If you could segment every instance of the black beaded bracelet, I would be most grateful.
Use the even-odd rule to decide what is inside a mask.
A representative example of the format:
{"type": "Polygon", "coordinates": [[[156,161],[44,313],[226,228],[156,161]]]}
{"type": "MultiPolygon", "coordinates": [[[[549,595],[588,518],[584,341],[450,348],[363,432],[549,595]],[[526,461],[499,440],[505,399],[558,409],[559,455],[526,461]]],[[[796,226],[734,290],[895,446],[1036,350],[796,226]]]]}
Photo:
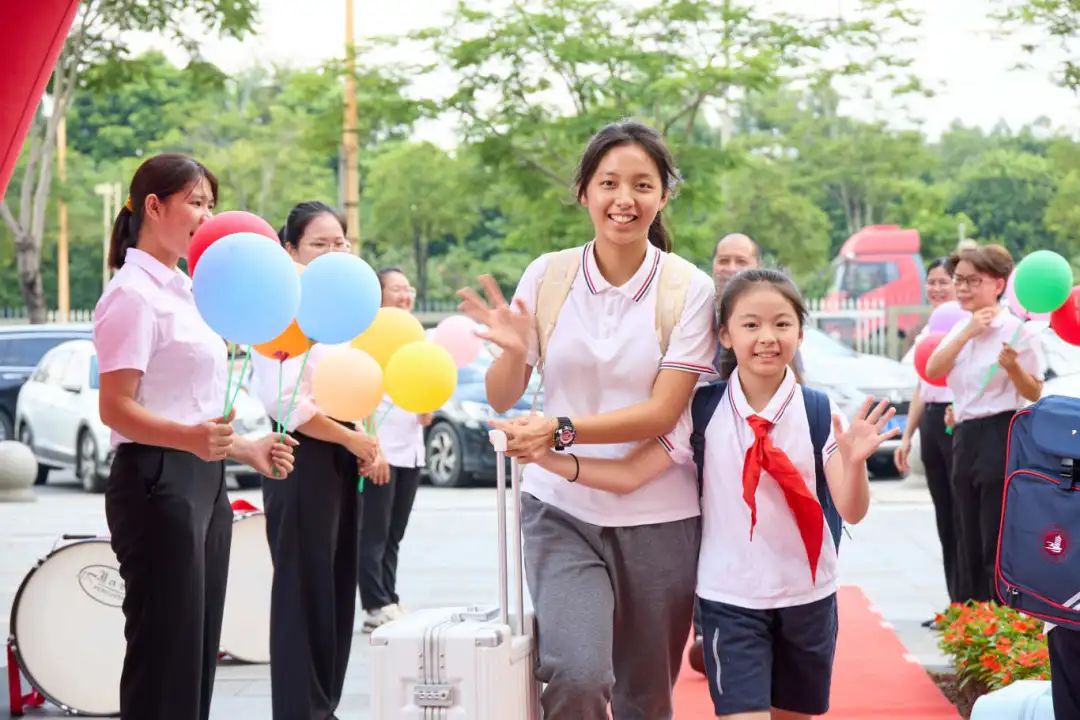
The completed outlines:
{"type": "Polygon", "coordinates": [[[572,483],[576,482],[579,476],[580,472],[580,463],[578,457],[573,453],[568,453],[568,455],[574,459],[575,463],[575,473],[573,478],[567,478],[568,481],[572,483]]]}

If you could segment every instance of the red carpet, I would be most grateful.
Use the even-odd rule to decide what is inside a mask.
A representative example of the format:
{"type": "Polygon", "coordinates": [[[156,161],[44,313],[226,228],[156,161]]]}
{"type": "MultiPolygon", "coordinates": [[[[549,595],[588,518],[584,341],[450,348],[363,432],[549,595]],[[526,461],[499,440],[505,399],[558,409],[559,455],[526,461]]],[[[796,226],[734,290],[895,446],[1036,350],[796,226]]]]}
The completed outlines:
{"type": "MultiPolygon", "coordinates": [[[[831,695],[831,711],[823,717],[850,720],[959,720],[960,716],[919,664],[905,660],[906,650],[894,632],[881,624],[883,619],[870,608],[869,601],[860,588],[847,585],[839,590],[839,608],[840,628],[831,695]]],[[[702,720],[715,717],[705,677],[691,670],[684,657],[684,666],[675,690],[675,717],[679,720],[702,720]]]]}

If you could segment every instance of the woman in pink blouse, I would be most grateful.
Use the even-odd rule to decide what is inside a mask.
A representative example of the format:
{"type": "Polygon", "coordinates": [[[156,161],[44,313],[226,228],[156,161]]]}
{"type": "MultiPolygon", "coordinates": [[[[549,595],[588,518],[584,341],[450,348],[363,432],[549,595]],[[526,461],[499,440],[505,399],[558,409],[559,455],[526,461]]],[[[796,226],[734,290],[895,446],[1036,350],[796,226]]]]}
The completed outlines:
{"type": "Polygon", "coordinates": [[[100,417],[111,430],[115,453],[105,498],[106,515],[126,589],[123,607],[127,645],[120,690],[122,717],[162,720],[205,720],[209,715],[224,604],[232,528],[232,513],[225,490],[224,460],[231,457],[269,477],[287,475],[292,469],[292,438],[281,444],[273,434],[254,442],[238,437],[220,413],[225,401],[227,361],[225,342],[208,327],[196,308],[189,279],[177,266],[198,226],[210,217],[217,198],[217,180],[203,165],[184,155],[158,155],[142,163],[131,181],[129,197],[114,223],[109,256],[109,265],[117,271],[95,307],[94,340],[100,370],[100,417]]]}
{"type": "Polygon", "coordinates": [[[1000,303],[1014,265],[1011,255],[1003,246],[993,244],[961,251],[953,256],[955,295],[963,308],[973,314],[968,322],[957,323],[929,358],[926,370],[929,377],[947,376],[947,385],[954,395],[955,428],[953,438],[952,482],[958,549],[957,602],[994,600],[994,566],[1000,524],[1009,423],[1017,410],[1041,396],[1044,368],[1037,333],[1000,303]]]}

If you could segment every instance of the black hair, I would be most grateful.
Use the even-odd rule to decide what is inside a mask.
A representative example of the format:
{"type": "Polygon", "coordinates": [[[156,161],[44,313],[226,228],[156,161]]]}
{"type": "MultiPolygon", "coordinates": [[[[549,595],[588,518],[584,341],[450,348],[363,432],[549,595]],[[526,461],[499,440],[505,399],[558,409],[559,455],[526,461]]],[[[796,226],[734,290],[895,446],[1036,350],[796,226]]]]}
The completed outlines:
{"type": "Polygon", "coordinates": [[[347,233],[347,220],[342,212],[320,201],[306,201],[298,204],[290,210],[285,223],[278,232],[279,239],[283,246],[296,248],[308,226],[314,219],[324,214],[328,214],[334,217],[341,226],[343,235],[347,233]]]}
{"type": "MultiPolygon", "coordinates": [[[[579,201],[585,197],[587,188],[604,156],[613,148],[628,145],[636,145],[646,152],[655,164],[660,177],[664,196],[670,196],[681,179],[671,154],[659,133],[655,129],[634,121],[627,121],[607,125],[594,135],[588,144],[575,174],[575,191],[579,201]]],[[[658,211],[648,230],[649,242],[664,251],[672,250],[672,238],[663,221],[662,213],[658,211]]]]}
{"type": "Polygon", "coordinates": [[[928,264],[926,270],[927,274],[938,268],[942,268],[950,277],[953,275],[955,268],[955,263],[951,257],[940,256],[931,260],[928,264]]]}
{"type": "Polygon", "coordinates": [[[159,154],[148,159],[141,164],[132,177],[127,200],[120,210],[113,224],[108,257],[108,263],[111,268],[118,269],[124,265],[127,250],[136,246],[143,218],[146,198],[150,195],[156,196],[160,201],[164,201],[173,194],[188,190],[201,179],[207,179],[216,205],[218,194],[218,180],[201,162],[182,154],[159,154]]]}
{"type": "Polygon", "coordinates": [[[380,283],[381,288],[385,287],[385,281],[388,276],[395,273],[401,274],[407,277],[403,269],[398,266],[390,266],[379,269],[376,273],[380,283]]]}
{"type": "MultiPolygon", "coordinates": [[[[774,269],[764,268],[754,268],[741,271],[729,280],[720,299],[719,314],[719,328],[724,329],[729,321],[735,304],[740,297],[758,285],[769,284],[790,303],[796,315],[801,333],[808,316],[806,305],[799,290],[792,280],[784,273],[774,269]]],[[[717,369],[722,380],[729,379],[737,365],[737,359],[733,351],[724,348],[725,352],[720,353],[720,365],[717,369]]]]}

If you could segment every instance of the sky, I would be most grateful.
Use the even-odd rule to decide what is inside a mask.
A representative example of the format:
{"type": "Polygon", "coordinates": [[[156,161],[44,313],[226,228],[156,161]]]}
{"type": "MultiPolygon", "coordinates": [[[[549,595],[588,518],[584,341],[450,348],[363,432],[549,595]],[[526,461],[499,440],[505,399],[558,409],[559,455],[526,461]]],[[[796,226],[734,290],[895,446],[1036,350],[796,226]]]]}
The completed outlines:
{"type": "MultiPolygon", "coordinates": [[[[909,5],[922,13],[923,24],[912,33],[918,40],[909,51],[915,60],[914,72],[936,91],[933,98],[909,100],[910,113],[902,113],[887,100],[874,106],[851,100],[841,111],[869,120],[884,120],[896,127],[912,127],[908,114],[918,119],[917,125],[933,140],[955,120],[989,129],[1003,121],[1014,129],[1046,117],[1050,128],[1080,137],[1080,97],[1055,85],[1050,77],[1054,62],[1062,57],[1056,46],[1038,36],[995,38],[995,23],[986,15],[1007,0],[909,0],[909,5]],[[1040,42],[1041,52],[1034,58],[1020,51],[1021,41],[1040,42]],[[1017,70],[1013,68],[1021,60],[1035,65],[1031,69],[1017,70]]],[[[262,0],[258,34],[241,41],[207,38],[202,45],[202,55],[229,73],[260,64],[310,66],[344,54],[344,0],[262,0]]],[[[355,0],[356,37],[395,34],[438,24],[458,0],[355,0]]],[[[794,10],[812,3],[833,15],[855,0],[767,0],[778,7],[794,10]]],[[[453,143],[453,129],[437,123],[421,128],[418,135],[445,145],[453,143]]],[[[133,36],[129,43],[136,52],[159,44],[161,39],[133,36]]],[[[185,59],[178,50],[165,49],[178,63],[185,59]]]]}

